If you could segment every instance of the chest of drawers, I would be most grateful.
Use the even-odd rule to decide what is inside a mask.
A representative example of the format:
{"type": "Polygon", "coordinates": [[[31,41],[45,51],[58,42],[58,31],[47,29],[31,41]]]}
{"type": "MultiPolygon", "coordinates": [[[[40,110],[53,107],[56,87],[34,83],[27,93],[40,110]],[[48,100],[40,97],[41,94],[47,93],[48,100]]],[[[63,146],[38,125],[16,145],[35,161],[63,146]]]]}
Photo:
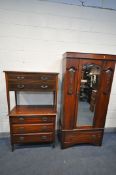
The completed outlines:
{"type": "Polygon", "coordinates": [[[44,73],[38,72],[40,73],[32,72],[23,72],[5,71],[6,83],[6,88],[8,107],[10,125],[10,129],[11,141],[12,150],[14,150],[14,144],[31,143],[35,142],[40,143],[53,143],[53,146],[55,146],[55,126],[57,110],[57,100],[58,78],[58,73],[44,73]],[[29,91],[44,92],[42,93],[47,92],[53,93],[53,105],[19,105],[17,101],[17,91],[18,93],[21,91],[26,91],[31,92],[29,91]],[[15,102],[16,104],[12,110],[11,111],[10,102],[10,91],[14,91],[15,95],[15,102]]]}

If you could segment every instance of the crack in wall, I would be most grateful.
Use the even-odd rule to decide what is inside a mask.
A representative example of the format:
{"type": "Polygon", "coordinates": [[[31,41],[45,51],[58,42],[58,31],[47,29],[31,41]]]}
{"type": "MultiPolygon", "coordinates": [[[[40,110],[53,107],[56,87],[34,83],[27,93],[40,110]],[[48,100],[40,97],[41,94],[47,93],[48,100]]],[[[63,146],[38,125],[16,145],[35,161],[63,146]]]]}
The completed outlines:
{"type": "MultiPolygon", "coordinates": [[[[44,1],[49,2],[62,4],[73,5],[83,7],[93,8],[104,9],[114,11],[116,11],[116,8],[106,7],[105,8],[105,3],[107,3],[103,0],[101,0],[99,4],[101,5],[87,5],[90,4],[94,4],[89,2],[89,4],[87,0],[78,0],[76,3],[75,1],[73,2],[69,0],[65,1],[67,0],[62,1],[64,0],[60,1],[54,0],[36,0],[38,1],[42,1],[43,2],[44,1]]],[[[116,0],[113,4],[112,2],[112,6],[115,4],[116,7],[116,0]]]]}

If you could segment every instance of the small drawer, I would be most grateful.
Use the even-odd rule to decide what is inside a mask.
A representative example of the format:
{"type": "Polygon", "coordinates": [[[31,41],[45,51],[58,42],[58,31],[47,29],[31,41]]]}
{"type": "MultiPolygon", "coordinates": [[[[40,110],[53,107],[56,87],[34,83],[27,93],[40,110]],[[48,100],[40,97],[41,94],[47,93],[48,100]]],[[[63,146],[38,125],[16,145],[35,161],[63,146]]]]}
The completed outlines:
{"type": "Polygon", "coordinates": [[[13,124],[12,127],[12,133],[15,134],[19,134],[30,133],[45,132],[50,132],[54,131],[54,124],[52,123],[48,124],[13,124]]]}
{"type": "Polygon", "coordinates": [[[16,124],[27,124],[30,123],[28,124],[39,123],[51,123],[55,121],[55,116],[53,115],[49,116],[51,115],[47,116],[10,116],[10,122],[16,124]]]}
{"type": "Polygon", "coordinates": [[[32,92],[32,90],[36,91],[40,90],[38,91],[49,91],[47,90],[51,91],[55,90],[56,86],[55,88],[55,83],[53,82],[50,82],[46,83],[39,83],[41,84],[35,83],[9,83],[9,90],[14,91],[27,91],[31,90],[32,92]]]}
{"type": "Polygon", "coordinates": [[[19,134],[19,135],[17,134],[13,134],[12,136],[12,140],[14,144],[22,143],[26,143],[39,142],[52,142],[54,138],[53,135],[53,133],[36,133],[34,134],[19,134]]]}
{"type": "Polygon", "coordinates": [[[36,81],[40,81],[40,80],[44,81],[55,80],[56,79],[56,75],[52,74],[48,74],[47,72],[47,74],[43,73],[27,73],[21,72],[13,73],[14,72],[6,74],[8,75],[8,80],[11,81],[22,81],[20,82],[24,81],[22,82],[27,81],[33,81],[31,80],[36,81]]]}

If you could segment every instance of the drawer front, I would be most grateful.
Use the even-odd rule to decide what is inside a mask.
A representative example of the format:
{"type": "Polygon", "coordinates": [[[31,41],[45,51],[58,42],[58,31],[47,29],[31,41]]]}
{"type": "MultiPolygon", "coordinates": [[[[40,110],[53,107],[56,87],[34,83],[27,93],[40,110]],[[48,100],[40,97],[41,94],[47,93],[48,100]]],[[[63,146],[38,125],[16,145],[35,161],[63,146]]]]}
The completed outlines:
{"type": "Polygon", "coordinates": [[[12,133],[15,134],[19,134],[30,133],[45,132],[50,132],[54,131],[54,124],[52,123],[48,124],[13,124],[12,127],[12,133]]]}
{"type": "Polygon", "coordinates": [[[17,143],[24,143],[39,142],[52,142],[54,138],[53,135],[53,133],[38,133],[34,134],[19,134],[21,135],[16,134],[18,135],[14,134],[12,135],[12,139],[14,144],[17,143]]]}
{"type": "Polygon", "coordinates": [[[16,124],[26,124],[31,123],[29,124],[38,123],[51,123],[55,121],[55,116],[28,116],[30,117],[24,116],[14,116],[10,117],[10,122],[16,124]]]}
{"type": "Polygon", "coordinates": [[[37,83],[9,83],[9,90],[14,91],[27,91],[31,90],[32,92],[32,90],[36,91],[40,90],[38,91],[46,91],[51,90],[49,91],[54,90],[56,89],[55,84],[54,82],[49,82],[47,83],[39,83],[41,84],[37,83]]]}
{"type": "Polygon", "coordinates": [[[55,80],[56,79],[56,75],[51,74],[39,73],[35,74],[37,73],[25,73],[21,72],[23,73],[10,73],[6,74],[8,75],[8,80],[10,81],[14,81],[18,82],[16,81],[20,82],[19,81],[23,82],[32,80],[35,81],[44,81],[55,80]]]}
{"type": "Polygon", "coordinates": [[[99,132],[95,131],[97,132],[90,132],[92,131],[88,132],[90,131],[85,132],[75,131],[77,132],[73,132],[65,134],[64,137],[65,142],[76,143],[96,143],[100,141],[102,137],[102,132],[98,131],[99,132]]]}

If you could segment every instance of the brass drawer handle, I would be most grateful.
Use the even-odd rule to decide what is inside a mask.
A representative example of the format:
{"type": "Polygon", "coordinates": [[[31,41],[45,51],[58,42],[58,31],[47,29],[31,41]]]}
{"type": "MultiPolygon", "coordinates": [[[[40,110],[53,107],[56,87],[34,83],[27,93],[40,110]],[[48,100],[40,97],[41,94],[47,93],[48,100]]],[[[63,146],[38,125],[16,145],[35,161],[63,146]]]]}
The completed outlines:
{"type": "Polygon", "coordinates": [[[25,127],[24,129],[24,127],[20,127],[19,130],[19,132],[24,132],[25,127]]]}
{"type": "Polygon", "coordinates": [[[46,117],[42,117],[42,121],[46,121],[44,122],[48,121],[48,117],[44,116],[46,117]]]}
{"type": "Polygon", "coordinates": [[[43,140],[47,140],[47,136],[41,136],[42,141],[43,140]]]}
{"type": "Polygon", "coordinates": [[[96,135],[92,135],[92,139],[96,139],[96,135]]]}
{"type": "Polygon", "coordinates": [[[17,85],[17,88],[22,89],[26,86],[23,85],[17,85]]]}
{"type": "Polygon", "coordinates": [[[42,129],[42,131],[45,131],[49,128],[47,126],[43,126],[42,129]]]}
{"type": "Polygon", "coordinates": [[[26,119],[23,117],[19,117],[20,122],[21,121],[24,121],[26,119]]]}
{"type": "Polygon", "coordinates": [[[41,88],[45,89],[48,88],[48,85],[41,85],[41,88]]]}
{"type": "Polygon", "coordinates": [[[21,80],[25,78],[24,76],[17,76],[17,78],[16,76],[17,80],[21,80]]]}
{"type": "Polygon", "coordinates": [[[42,80],[48,80],[48,77],[46,77],[42,76],[41,79],[42,80]]]}
{"type": "Polygon", "coordinates": [[[24,141],[24,137],[22,136],[20,137],[19,138],[20,141],[24,141]]]}

